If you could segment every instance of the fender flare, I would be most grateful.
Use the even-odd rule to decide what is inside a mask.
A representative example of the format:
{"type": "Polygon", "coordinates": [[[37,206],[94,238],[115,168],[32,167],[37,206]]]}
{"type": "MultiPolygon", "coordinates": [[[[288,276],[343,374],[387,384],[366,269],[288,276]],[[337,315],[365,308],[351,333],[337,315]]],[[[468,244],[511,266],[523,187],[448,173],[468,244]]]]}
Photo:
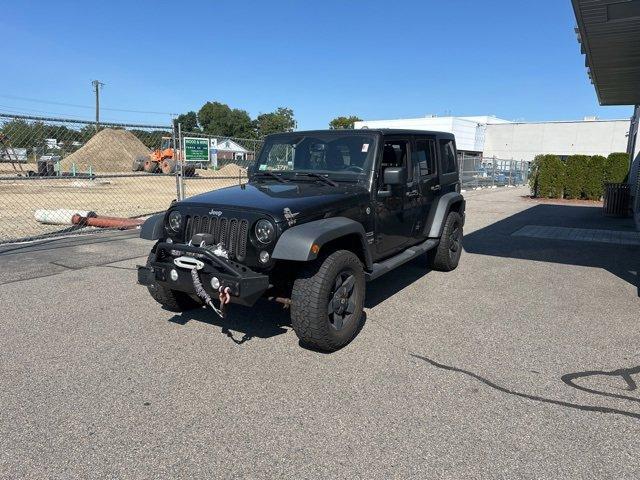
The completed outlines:
{"type": "Polygon", "coordinates": [[[447,216],[450,211],[452,206],[458,203],[462,203],[461,213],[464,219],[465,199],[459,192],[450,192],[439,197],[437,204],[433,206],[430,213],[431,221],[426,224],[431,226],[427,236],[430,238],[438,238],[441,236],[447,216]]]}
{"type": "Polygon", "coordinates": [[[372,261],[363,226],[354,220],[344,217],[333,217],[309,222],[289,228],[279,238],[273,251],[272,258],[282,260],[302,261],[304,262],[311,261],[317,258],[317,253],[313,253],[311,249],[314,244],[320,245],[320,251],[324,244],[348,235],[357,235],[360,240],[365,261],[365,268],[369,271],[372,267],[372,261]]]}
{"type": "Polygon", "coordinates": [[[164,234],[164,219],[165,213],[160,213],[162,214],[157,214],[150,217],[142,224],[140,231],[140,238],[148,240],[157,240],[163,238],[164,234]]]}

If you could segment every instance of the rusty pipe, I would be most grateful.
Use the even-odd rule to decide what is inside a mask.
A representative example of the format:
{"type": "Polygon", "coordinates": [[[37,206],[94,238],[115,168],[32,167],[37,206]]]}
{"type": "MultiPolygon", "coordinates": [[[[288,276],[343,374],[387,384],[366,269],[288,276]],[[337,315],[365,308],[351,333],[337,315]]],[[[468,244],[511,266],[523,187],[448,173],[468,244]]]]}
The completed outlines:
{"type": "Polygon", "coordinates": [[[270,301],[274,301],[274,302],[283,304],[286,308],[292,304],[292,300],[288,298],[272,296],[270,296],[266,298],[270,301]]]}
{"type": "Polygon", "coordinates": [[[72,223],[75,225],[105,228],[130,229],[140,226],[145,221],[140,219],[135,219],[116,217],[101,216],[89,217],[85,217],[76,214],[72,218],[72,223]]]}

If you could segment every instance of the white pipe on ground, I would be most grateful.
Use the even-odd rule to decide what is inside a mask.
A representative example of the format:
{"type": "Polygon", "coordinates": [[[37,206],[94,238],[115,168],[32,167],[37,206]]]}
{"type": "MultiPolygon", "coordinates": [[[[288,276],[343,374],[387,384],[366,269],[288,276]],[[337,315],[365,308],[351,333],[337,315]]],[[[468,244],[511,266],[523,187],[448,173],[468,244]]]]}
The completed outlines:
{"type": "Polygon", "coordinates": [[[94,216],[96,212],[80,210],[58,209],[53,210],[45,209],[36,209],[34,216],[37,221],[44,224],[59,225],[72,225],[72,217],[77,214],[83,217],[94,216]]]}

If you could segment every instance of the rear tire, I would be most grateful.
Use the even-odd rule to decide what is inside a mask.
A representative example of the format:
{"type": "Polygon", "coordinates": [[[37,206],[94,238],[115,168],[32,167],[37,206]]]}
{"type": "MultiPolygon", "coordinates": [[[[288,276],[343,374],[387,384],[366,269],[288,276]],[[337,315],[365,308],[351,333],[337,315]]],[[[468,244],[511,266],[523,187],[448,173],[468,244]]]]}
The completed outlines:
{"type": "MultiPolygon", "coordinates": [[[[153,299],[161,305],[165,309],[174,312],[181,312],[202,307],[202,303],[196,300],[186,293],[170,289],[155,283],[147,287],[148,290],[153,299]]],[[[149,266],[155,254],[151,253],[147,260],[147,266],[149,266]]]]}
{"type": "Polygon", "coordinates": [[[163,174],[167,175],[175,173],[176,169],[176,162],[171,159],[165,159],[162,163],[161,169],[163,174]]]}
{"type": "Polygon", "coordinates": [[[303,345],[319,350],[331,352],[340,349],[351,341],[359,330],[362,319],[365,294],[365,278],[362,265],[358,257],[350,251],[339,250],[305,267],[293,283],[291,313],[292,326],[303,345]]]}
{"type": "Polygon", "coordinates": [[[463,227],[462,218],[460,214],[456,212],[450,212],[447,217],[440,240],[437,248],[428,253],[428,257],[431,269],[446,272],[454,270],[458,265],[462,251],[463,233],[463,227]]]}

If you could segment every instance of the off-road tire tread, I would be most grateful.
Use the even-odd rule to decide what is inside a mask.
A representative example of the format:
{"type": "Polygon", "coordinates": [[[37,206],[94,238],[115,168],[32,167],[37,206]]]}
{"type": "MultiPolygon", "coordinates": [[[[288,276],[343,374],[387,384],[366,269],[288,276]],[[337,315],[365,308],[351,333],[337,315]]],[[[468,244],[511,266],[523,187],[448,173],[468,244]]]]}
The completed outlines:
{"type": "Polygon", "coordinates": [[[359,258],[352,252],[345,250],[338,250],[325,257],[303,267],[297,279],[293,281],[291,316],[292,325],[298,337],[305,346],[324,351],[334,351],[349,343],[357,333],[358,328],[354,329],[353,334],[345,341],[336,341],[329,333],[329,328],[326,318],[326,288],[330,289],[334,281],[334,277],[329,274],[335,264],[349,264],[364,278],[364,272],[359,258]]]}
{"type": "Polygon", "coordinates": [[[462,228],[462,218],[458,212],[452,211],[447,216],[439,244],[433,253],[428,257],[431,268],[438,271],[447,272],[454,270],[457,266],[459,262],[452,262],[452,261],[449,255],[449,237],[456,221],[460,224],[460,228],[462,228]]]}

